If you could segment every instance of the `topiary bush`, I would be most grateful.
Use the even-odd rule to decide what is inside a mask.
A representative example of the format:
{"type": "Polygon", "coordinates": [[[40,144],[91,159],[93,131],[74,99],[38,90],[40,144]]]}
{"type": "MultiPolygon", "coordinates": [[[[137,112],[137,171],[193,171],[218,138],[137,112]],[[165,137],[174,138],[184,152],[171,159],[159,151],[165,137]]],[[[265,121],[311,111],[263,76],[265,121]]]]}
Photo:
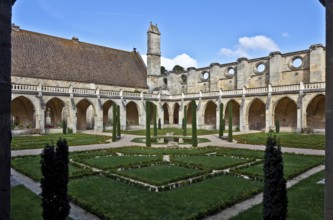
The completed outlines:
{"type": "Polygon", "coordinates": [[[151,146],[150,131],[150,105],[149,101],[146,101],[145,105],[146,104],[145,108],[146,106],[146,146],[149,147],[151,146]]]}
{"type": "Polygon", "coordinates": [[[277,140],[275,135],[269,134],[267,140],[265,153],[264,164],[264,181],[263,204],[263,219],[286,219],[287,215],[287,207],[288,201],[287,196],[286,181],[284,177],[283,165],[283,161],[282,156],[280,145],[277,140]]]}
{"type": "Polygon", "coordinates": [[[233,116],[232,109],[232,104],[233,103],[229,102],[228,107],[228,125],[229,123],[228,132],[228,142],[232,142],[233,140],[232,125],[233,116]]]}
{"type": "Polygon", "coordinates": [[[196,100],[192,100],[192,128],[192,145],[193,147],[197,147],[198,143],[197,136],[197,130],[196,115],[196,111],[197,107],[195,101],[196,100]]]}
{"type": "Polygon", "coordinates": [[[157,115],[156,117],[157,111],[157,107],[158,106],[154,105],[154,120],[153,118],[154,122],[154,126],[153,135],[155,138],[157,135],[157,115]]]}
{"type": "Polygon", "coordinates": [[[220,106],[220,113],[219,128],[219,137],[223,137],[224,129],[224,125],[223,110],[223,103],[221,103],[220,106]]]}
{"type": "Polygon", "coordinates": [[[186,136],[187,134],[187,109],[185,105],[184,107],[184,111],[183,126],[183,136],[186,136]]]}
{"type": "Polygon", "coordinates": [[[121,131],[120,116],[120,107],[121,106],[117,105],[117,138],[118,140],[121,139],[121,131]]]}
{"type": "Polygon", "coordinates": [[[116,142],[117,140],[117,109],[116,104],[113,104],[112,106],[113,110],[112,108],[113,112],[113,121],[112,136],[112,142],[116,142]]]}
{"type": "Polygon", "coordinates": [[[63,134],[66,134],[67,132],[67,121],[65,120],[63,120],[62,125],[63,134]]]}
{"type": "Polygon", "coordinates": [[[276,120],[275,123],[276,133],[279,133],[280,131],[280,125],[279,120],[276,120]]]}

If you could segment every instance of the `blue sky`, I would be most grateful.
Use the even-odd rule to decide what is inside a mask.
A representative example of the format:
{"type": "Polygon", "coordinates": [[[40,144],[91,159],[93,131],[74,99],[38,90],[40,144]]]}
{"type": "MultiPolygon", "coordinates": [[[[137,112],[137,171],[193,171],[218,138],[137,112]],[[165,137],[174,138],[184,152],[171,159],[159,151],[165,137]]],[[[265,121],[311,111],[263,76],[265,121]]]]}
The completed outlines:
{"type": "Polygon", "coordinates": [[[266,56],[272,51],[278,50],[283,53],[307,49],[310,45],[319,43],[324,44],[325,40],[325,26],[324,9],[318,0],[190,0],[99,0],[93,1],[89,0],[17,0],[13,9],[13,23],[24,29],[65,38],[78,37],[80,41],[131,51],[135,46],[142,55],[146,54],[147,30],[150,22],[157,23],[161,33],[162,63],[169,69],[177,63],[185,67],[193,66],[203,67],[215,62],[224,63],[236,61],[238,57],[244,56],[251,58],[266,56]]]}

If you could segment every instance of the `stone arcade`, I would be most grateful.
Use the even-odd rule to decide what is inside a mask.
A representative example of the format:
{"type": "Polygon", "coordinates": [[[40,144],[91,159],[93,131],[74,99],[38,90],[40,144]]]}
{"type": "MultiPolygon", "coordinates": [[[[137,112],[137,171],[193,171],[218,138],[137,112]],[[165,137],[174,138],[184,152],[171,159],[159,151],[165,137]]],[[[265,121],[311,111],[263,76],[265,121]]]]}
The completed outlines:
{"type": "Polygon", "coordinates": [[[275,127],[275,121],[279,120],[282,130],[295,131],[299,132],[303,129],[323,132],[325,128],[325,48],[321,45],[312,45],[306,50],[282,54],[278,51],[270,53],[269,56],[255,59],[239,58],[236,62],[222,64],[213,62],[209,67],[189,68],[183,73],[168,72],[161,75],[160,33],[156,25],[150,24],[147,34],[148,35],[147,68],[138,51],[124,51],[81,42],[75,37],[69,40],[23,30],[13,24],[12,41],[12,117],[13,129],[33,129],[37,132],[43,133],[59,126],[63,120],[67,120],[68,127],[74,131],[92,129],[100,131],[111,124],[112,106],[115,103],[121,106],[121,129],[132,129],[143,128],[145,124],[145,101],[148,100],[157,107],[157,114],[164,127],[180,127],[184,112],[184,106],[188,106],[188,117],[187,122],[191,124],[191,111],[189,103],[193,99],[197,101],[198,128],[214,129],[219,127],[219,103],[233,104],[233,127],[242,131],[255,130],[268,130],[275,127]]]}

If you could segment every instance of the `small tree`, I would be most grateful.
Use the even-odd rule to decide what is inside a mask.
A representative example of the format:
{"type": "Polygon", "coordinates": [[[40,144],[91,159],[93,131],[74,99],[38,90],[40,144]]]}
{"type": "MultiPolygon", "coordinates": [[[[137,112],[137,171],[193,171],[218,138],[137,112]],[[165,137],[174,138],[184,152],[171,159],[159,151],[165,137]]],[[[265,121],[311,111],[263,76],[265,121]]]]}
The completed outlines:
{"type": "Polygon", "coordinates": [[[145,105],[146,103],[146,145],[147,147],[151,147],[150,131],[150,102],[148,101],[146,101],[145,105]]]}
{"type": "Polygon", "coordinates": [[[276,135],[269,134],[266,145],[264,164],[264,183],[263,206],[263,219],[286,219],[287,213],[287,207],[288,201],[287,196],[286,181],[284,178],[283,166],[283,162],[281,150],[280,145],[276,139],[276,135]]]}
{"type": "Polygon", "coordinates": [[[196,115],[196,111],[197,107],[195,101],[196,100],[192,100],[192,128],[192,145],[193,147],[197,147],[198,142],[197,137],[197,132],[196,115]]]}
{"type": "Polygon", "coordinates": [[[184,111],[183,126],[183,136],[186,136],[187,134],[187,109],[185,105],[184,107],[184,111]]]}
{"type": "Polygon", "coordinates": [[[64,119],[62,124],[63,134],[66,134],[67,132],[67,121],[65,120],[64,119]]]}
{"type": "Polygon", "coordinates": [[[228,107],[228,125],[229,123],[228,132],[228,142],[232,142],[233,139],[232,126],[233,121],[232,123],[233,117],[232,108],[232,104],[233,103],[229,102],[228,107]]]}
{"type": "Polygon", "coordinates": [[[56,216],[57,209],[56,208],[55,202],[56,192],[56,178],[57,180],[55,173],[56,159],[55,155],[54,146],[52,145],[46,144],[41,155],[41,171],[43,178],[42,176],[41,183],[41,191],[42,203],[41,205],[43,209],[42,215],[44,219],[54,219],[54,216],[56,216]]]}
{"type": "Polygon", "coordinates": [[[69,162],[69,154],[67,142],[65,139],[60,138],[57,142],[56,153],[55,176],[57,182],[56,183],[56,203],[57,211],[56,216],[58,216],[54,219],[66,219],[70,212],[70,207],[68,193],[68,186],[67,188],[68,182],[69,170],[68,166],[69,162]]]}
{"type": "Polygon", "coordinates": [[[117,139],[121,139],[121,131],[120,116],[120,107],[121,106],[117,105],[117,139]]]}
{"type": "Polygon", "coordinates": [[[223,137],[224,130],[223,126],[224,128],[223,123],[224,125],[223,112],[223,103],[220,104],[220,110],[219,108],[220,112],[219,116],[220,114],[219,127],[219,137],[223,137]]]}
{"type": "Polygon", "coordinates": [[[47,144],[44,149],[41,155],[41,171],[43,176],[41,180],[41,184],[42,192],[41,192],[43,212],[42,214],[44,219],[66,219],[70,212],[70,209],[68,193],[68,170],[69,158],[68,147],[67,143],[65,139],[58,139],[56,150],[55,150],[53,145],[47,144]]]}
{"type": "Polygon", "coordinates": [[[175,65],[172,70],[177,73],[180,73],[185,71],[185,70],[182,66],[178,65],[175,65]]]}
{"type": "Polygon", "coordinates": [[[275,123],[276,133],[279,133],[280,131],[280,125],[279,120],[276,120],[275,123]]]}
{"type": "Polygon", "coordinates": [[[117,140],[117,108],[116,104],[114,104],[112,105],[113,111],[113,119],[112,134],[112,142],[116,142],[117,140]]]}
{"type": "Polygon", "coordinates": [[[161,129],[161,119],[159,117],[158,122],[158,129],[161,129]]]}
{"type": "Polygon", "coordinates": [[[153,136],[156,137],[157,135],[157,114],[156,116],[157,112],[157,107],[158,106],[154,105],[154,125],[153,136]]]}

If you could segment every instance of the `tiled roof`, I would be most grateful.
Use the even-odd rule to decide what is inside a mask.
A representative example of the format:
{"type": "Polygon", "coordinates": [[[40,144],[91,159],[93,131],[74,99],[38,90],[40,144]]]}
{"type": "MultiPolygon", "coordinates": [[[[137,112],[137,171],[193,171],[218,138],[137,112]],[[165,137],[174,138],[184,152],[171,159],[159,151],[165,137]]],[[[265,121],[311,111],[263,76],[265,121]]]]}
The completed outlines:
{"type": "Polygon", "coordinates": [[[147,88],[147,84],[146,79],[147,75],[146,67],[139,53],[135,52],[129,52],[95,45],[81,42],[74,38],[71,40],[60,38],[23,30],[17,31],[13,30],[12,35],[12,76],[16,76],[69,81],[110,85],[141,88],[147,88]]]}

